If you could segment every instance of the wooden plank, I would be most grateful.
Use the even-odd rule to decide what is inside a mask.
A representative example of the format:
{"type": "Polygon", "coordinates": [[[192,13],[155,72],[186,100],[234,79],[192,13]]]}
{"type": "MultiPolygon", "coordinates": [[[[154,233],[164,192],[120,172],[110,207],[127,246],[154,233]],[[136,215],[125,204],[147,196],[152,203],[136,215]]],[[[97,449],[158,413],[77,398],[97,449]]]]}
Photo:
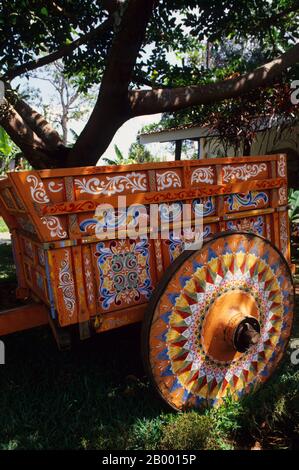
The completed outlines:
{"type": "MultiPolygon", "coordinates": [[[[143,170],[176,168],[183,167],[186,161],[175,162],[174,160],[170,162],[160,162],[154,163],[154,162],[139,164],[105,166],[76,167],[63,169],[40,170],[39,174],[41,178],[50,178],[57,177],[74,176],[90,175],[106,173],[118,173],[139,170],[143,170]]],[[[256,162],[264,162],[277,161],[281,154],[275,154],[273,155],[254,156],[246,157],[236,157],[207,158],[199,160],[189,161],[191,166],[200,166],[220,164],[243,163],[256,162]]],[[[30,174],[30,172],[21,172],[23,173],[30,174]]]]}
{"type": "MultiPolygon", "coordinates": [[[[240,183],[233,183],[217,185],[203,185],[197,188],[187,189],[182,188],[178,189],[171,189],[171,191],[154,192],[150,193],[126,194],[126,202],[127,206],[134,204],[157,204],[165,202],[170,202],[179,200],[181,201],[214,195],[223,195],[235,193],[245,193],[254,190],[280,188],[286,184],[285,178],[275,178],[277,179],[255,180],[240,183]]],[[[44,206],[42,211],[43,215],[60,215],[72,213],[94,212],[97,208],[99,204],[109,204],[116,208],[118,204],[118,196],[114,196],[99,197],[87,200],[79,200],[72,202],[66,202],[51,204],[44,206]]]]}
{"type": "MultiPolygon", "coordinates": [[[[130,297],[132,284],[124,283],[121,301],[109,303],[103,306],[104,298],[97,283],[99,276],[98,254],[99,240],[91,229],[81,232],[78,224],[92,225],[95,211],[98,205],[105,203],[117,208],[119,196],[126,197],[126,205],[170,204],[177,201],[191,203],[196,199],[215,197],[216,212],[209,211],[210,216],[204,218],[204,225],[212,224],[209,234],[225,229],[229,220],[240,222],[247,218],[261,216],[268,225],[264,232],[272,237],[277,247],[282,247],[286,255],[289,235],[285,229],[285,207],[283,193],[287,183],[284,155],[268,156],[225,158],[118,166],[77,168],[14,173],[8,177],[13,187],[14,198],[21,197],[28,212],[27,221],[33,220],[35,229],[39,229],[40,242],[37,246],[44,248],[49,256],[49,267],[47,271],[48,287],[53,317],[57,314],[56,329],[60,328],[63,335],[68,330],[62,327],[77,323],[81,329],[81,336],[89,336],[89,322],[94,323],[97,331],[104,331],[140,321],[147,306],[148,295],[141,299],[130,297]],[[269,196],[272,206],[249,206],[241,200],[238,211],[229,212],[224,196],[231,194],[247,194],[251,191],[265,191],[269,196]],[[73,178],[80,178],[82,186],[76,186],[73,178]],[[138,177],[142,177],[143,183],[139,185],[138,177]],[[273,225],[272,234],[269,228],[269,223],[273,225]],[[118,177],[124,178],[120,185],[118,177]],[[56,225],[50,225],[51,218],[56,225]]],[[[175,244],[171,237],[166,241],[160,239],[151,241],[148,250],[149,267],[143,266],[142,275],[147,276],[151,290],[163,276],[165,270],[180,251],[179,243],[175,244]]],[[[23,252],[20,243],[18,264],[24,269],[28,265],[35,279],[38,274],[45,274],[38,264],[37,257],[30,259],[23,252]]],[[[107,246],[114,255],[124,256],[130,243],[133,248],[133,241],[126,238],[126,247],[120,246],[115,233],[110,232],[107,246]]],[[[114,294],[117,281],[111,276],[107,294],[114,294]]],[[[124,277],[136,272],[124,264],[122,268],[124,277]]],[[[34,293],[34,285],[23,276],[25,285],[34,293]]],[[[105,276],[111,273],[116,275],[108,262],[105,276]]],[[[132,249],[132,256],[140,257],[140,251],[132,249]]],[[[36,237],[26,232],[26,237],[36,241],[36,237]]],[[[17,228],[16,238],[24,232],[17,228]]],[[[176,223],[170,223],[170,231],[175,228],[176,223]]],[[[149,227],[144,227],[145,232],[149,232],[149,227]]],[[[1,185],[7,185],[9,180],[1,185]]]]}
{"type": "Polygon", "coordinates": [[[141,322],[144,316],[148,304],[144,304],[136,306],[130,308],[125,311],[124,310],[120,311],[118,310],[98,316],[94,321],[94,328],[97,334],[99,333],[107,331],[131,324],[141,322]]]}
{"type": "Polygon", "coordinates": [[[48,309],[42,304],[33,303],[5,311],[0,312],[0,336],[4,336],[12,333],[25,330],[44,325],[48,324],[48,309]]]}

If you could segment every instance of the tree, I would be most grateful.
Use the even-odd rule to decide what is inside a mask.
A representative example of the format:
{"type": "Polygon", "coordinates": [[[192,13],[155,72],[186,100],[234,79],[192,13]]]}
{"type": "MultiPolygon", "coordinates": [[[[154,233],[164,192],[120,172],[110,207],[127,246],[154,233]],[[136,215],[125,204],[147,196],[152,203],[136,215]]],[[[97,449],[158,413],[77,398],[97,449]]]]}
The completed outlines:
{"type": "Polygon", "coordinates": [[[149,150],[144,147],[144,145],[137,143],[139,142],[134,142],[129,149],[128,155],[126,158],[125,156],[118,147],[117,145],[114,145],[115,154],[115,158],[112,159],[105,157],[102,159],[105,164],[110,165],[123,165],[140,163],[144,163],[148,162],[155,161],[154,157],[151,154],[149,150]]]}
{"type": "Polygon", "coordinates": [[[155,160],[148,149],[145,148],[145,146],[137,142],[135,142],[130,146],[129,151],[129,158],[136,163],[146,163],[151,162],[155,160]]]}
{"type": "Polygon", "coordinates": [[[299,0],[168,0],[47,0],[42,3],[35,0],[3,0],[0,7],[0,70],[6,86],[6,101],[1,110],[1,124],[35,168],[82,166],[95,164],[106,149],[118,128],[127,120],[136,116],[165,112],[173,112],[193,106],[208,105],[227,99],[239,97],[261,87],[267,87],[280,79],[283,73],[293,74],[299,61],[298,26],[299,0]],[[61,137],[45,119],[15,93],[11,84],[14,78],[28,73],[59,59],[63,61],[65,74],[75,81],[80,91],[85,91],[94,84],[99,84],[98,98],[85,127],[72,148],[66,147],[61,137]],[[220,66],[218,74],[214,75],[197,70],[191,65],[173,65],[167,56],[170,50],[183,51],[191,36],[200,41],[207,40],[213,43],[227,37],[237,39],[246,37],[268,46],[262,49],[262,62],[255,64],[245,62],[236,66],[237,75],[226,76],[220,66]]]}
{"type": "Polygon", "coordinates": [[[16,168],[23,169],[28,169],[29,165],[23,158],[22,154],[18,148],[10,138],[3,128],[0,127],[0,176],[4,174],[8,171],[16,168]]]}
{"type": "MultiPolygon", "coordinates": [[[[80,120],[88,113],[92,104],[95,100],[95,96],[92,91],[88,92],[80,93],[77,86],[73,82],[73,80],[66,77],[63,71],[63,65],[60,61],[56,61],[51,64],[44,67],[43,73],[30,74],[28,79],[33,78],[47,82],[53,90],[52,99],[50,104],[45,103],[41,96],[36,96],[36,92],[34,98],[30,100],[43,109],[43,114],[47,120],[57,128],[57,124],[62,132],[62,141],[65,146],[68,144],[69,136],[69,127],[71,122],[80,120]]],[[[33,94],[29,89],[29,96],[33,94]]]]}
{"type": "MultiPolygon", "coordinates": [[[[235,155],[250,155],[252,143],[260,130],[279,125],[280,135],[287,128],[294,126],[298,122],[299,112],[299,106],[291,102],[292,89],[287,76],[283,75],[280,81],[273,86],[266,89],[258,88],[237,98],[227,99],[219,103],[214,103],[204,106],[197,106],[181,110],[174,113],[164,113],[159,123],[151,125],[151,130],[166,129],[186,125],[206,126],[213,132],[215,144],[223,155],[228,153],[229,149],[233,149],[235,155]]],[[[240,69],[244,63],[255,63],[260,60],[266,49],[273,45],[264,43],[262,48],[256,40],[254,44],[244,38],[237,41],[223,38],[223,41],[214,43],[201,43],[192,39],[183,54],[177,55],[184,64],[191,64],[194,70],[200,70],[204,73],[209,74],[225,73],[228,77],[234,74],[234,68],[240,69]]]]}
{"type": "Polygon", "coordinates": [[[117,145],[114,145],[115,157],[116,158],[112,159],[105,157],[103,158],[103,162],[108,165],[125,165],[133,163],[136,163],[133,161],[131,161],[130,157],[126,158],[117,145]]]}

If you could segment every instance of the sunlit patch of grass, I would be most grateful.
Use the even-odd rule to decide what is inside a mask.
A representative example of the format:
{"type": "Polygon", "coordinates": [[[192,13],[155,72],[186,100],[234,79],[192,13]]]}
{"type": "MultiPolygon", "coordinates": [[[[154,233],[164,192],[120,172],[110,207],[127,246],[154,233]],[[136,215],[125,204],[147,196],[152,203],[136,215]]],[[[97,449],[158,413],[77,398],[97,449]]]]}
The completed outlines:
{"type": "Polygon", "coordinates": [[[160,442],[160,449],[165,450],[213,450],[220,449],[217,432],[215,432],[215,422],[213,416],[202,415],[195,411],[192,411],[187,413],[183,413],[173,417],[162,429],[162,434],[160,442]]]}
{"type": "Polygon", "coordinates": [[[4,233],[9,232],[9,230],[3,219],[0,216],[0,233],[4,233]]]}

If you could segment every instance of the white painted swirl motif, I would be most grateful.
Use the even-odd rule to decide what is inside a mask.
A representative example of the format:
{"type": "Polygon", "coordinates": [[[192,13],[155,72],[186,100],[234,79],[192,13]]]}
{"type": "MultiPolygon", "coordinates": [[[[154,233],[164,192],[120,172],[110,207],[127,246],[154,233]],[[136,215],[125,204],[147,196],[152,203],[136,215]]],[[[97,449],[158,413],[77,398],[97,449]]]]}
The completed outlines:
{"type": "Polygon", "coordinates": [[[278,189],[279,199],[279,204],[286,204],[288,199],[287,187],[282,187],[278,189]]]}
{"type": "Polygon", "coordinates": [[[119,175],[111,177],[106,176],[106,181],[100,181],[100,179],[95,177],[87,180],[86,178],[80,179],[75,179],[75,185],[80,189],[80,193],[86,193],[96,195],[104,194],[107,195],[112,195],[116,193],[120,193],[126,190],[131,190],[132,194],[136,191],[146,191],[147,187],[146,174],[133,172],[125,175],[119,175]]]}
{"type": "Polygon", "coordinates": [[[61,263],[59,273],[59,284],[58,289],[62,289],[62,293],[64,302],[66,309],[70,312],[69,316],[71,317],[74,313],[76,301],[75,294],[74,280],[71,274],[70,269],[70,265],[69,252],[65,249],[65,256],[61,263]]]}
{"type": "Polygon", "coordinates": [[[34,175],[28,175],[26,179],[26,182],[34,184],[30,187],[30,190],[33,201],[40,204],[45,203],[49,203],[50,201],[47,195],[44,187],[43,182],[39,182],[37,177],[34,175]]]}
{"type": "Polygon", "coordinates": [[[51,192],[56,193],[60,192],[63,188],[63,183],[61,182],[56,182],[52,181],[48,183],[48,188],[51,192]]]}
{"type": "Polygon", "coordinates": [[[267,166],[264,162],[260,164],[245,164],[241,166],[232,166],[228,165],[223,167],[223,173],[224,171],[223,180],[225,182],[229,182],[233,179],[237,179],[241,180],[246,181],[252,177],[256,176],[262,172],[267,170],[267,166]]]}
{"type": "Polygon", "coordinates": [[[214,176],[214,171],[212,167],[208,167],[201,167],[194,170],[192,174],[191,180],[191,184],[196,183],[202,183],[213,184],[214,176]]]}
{"type": "Polygon", "coordinates": [[[54,216],[46,216],[41,218],[42,222],[47,228],[50,232],[51,237],[66,238],[67,234],[63,229],[60,222],[58,218],[54,216]]]}
{"type": "Polygon", "coordinates": [[[88,256],[86,254],[84,260],[85,275],[87,291],[87,296],[89,303],[93,303],[95,299],[94,293],[93,290],[93,284],[92,279],[93,279],[92,275],[91,262],[88,256]]]}
{"type": "Polygon", "coordinates": [[[287,250],[288,244],[288,237],[287,218],[287,213],[285,212],[283,213],[281,213],[280,220],[280,232],[281,246],[282,252],[285,256],[287,250]]]}
{"type": "Polygon", "coordinates": [[[280,155],[280,157],[278,161],[278,175],[281,177],[286,177],[286,166],[285,157],[282,155],[280,155]]]}
{"type": "Polygon", "coordinates": [[[157,186],[157,190],[160,191],[170,188],[182,187],[182,185],[181,180],[178,174],[173,171],[166,171],[166,172],[159,174],[156,175],[157,186]]]}

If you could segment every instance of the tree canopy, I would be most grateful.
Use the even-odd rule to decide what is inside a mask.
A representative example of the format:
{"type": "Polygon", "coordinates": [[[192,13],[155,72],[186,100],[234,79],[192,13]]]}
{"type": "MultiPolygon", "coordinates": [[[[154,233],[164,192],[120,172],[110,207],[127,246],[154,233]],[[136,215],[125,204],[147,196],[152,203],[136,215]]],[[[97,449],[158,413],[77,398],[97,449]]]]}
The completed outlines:
{"type": "Polygon", "coordinates": [[[227,99],[240,97],[255,90],[295,76],[299,59],[298,26],[299,0],[173,0],[44,0],[3,0],[0,6],[0,74],[6,88],[6,100],[0,111],[1,124],[35,168],[94,165],[108,146],[118,128],[127,120],[136,116],[161,112],[175,112],[198,105],[207,106],[227,99]],[[97,83],[99,91],[97,102],[83,130],[72,148],[66,147],[53,127],[14,91],[14,79],[59,59],[63,62],[64,72],[81,91],[85,91],[97,83]],[[239,46],[239,52],[232,54],[231,48],[221,50],[211,67],[199,66],[197,61],[174,60],[174,53],[183,55],[187,50],[200,51],[204,44],[212,44],[215,51],[228,40],[239,46]]]}

